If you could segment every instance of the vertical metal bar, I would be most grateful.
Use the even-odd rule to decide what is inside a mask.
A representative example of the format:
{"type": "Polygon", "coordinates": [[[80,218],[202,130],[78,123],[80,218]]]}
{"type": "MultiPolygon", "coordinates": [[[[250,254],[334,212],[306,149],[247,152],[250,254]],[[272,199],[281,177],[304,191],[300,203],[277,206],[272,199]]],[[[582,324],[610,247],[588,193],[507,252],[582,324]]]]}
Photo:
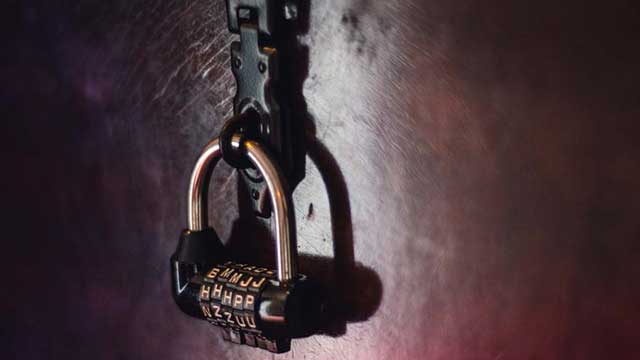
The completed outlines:
{"type": "Polygon", "coordinates": [[[220,147],[219,139],[215,138],[206,145],[198,159],[195,165],[190,179],[188,195],[188,225],[190,230],[197,231],[205,229],[208,225],[207,213],[208,207],[207,194],[210,177],[210,173],[221,158],[222,155],[220,147]]]}

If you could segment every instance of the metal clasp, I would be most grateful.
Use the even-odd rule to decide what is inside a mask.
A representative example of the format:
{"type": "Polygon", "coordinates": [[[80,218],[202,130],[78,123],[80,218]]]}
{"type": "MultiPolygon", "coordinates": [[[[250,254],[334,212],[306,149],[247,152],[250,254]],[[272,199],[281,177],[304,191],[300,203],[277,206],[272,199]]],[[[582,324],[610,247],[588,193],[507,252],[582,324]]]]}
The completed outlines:
{"type": "MultiPolygon", "coordinates": [[[[265,146],[271,151],[293,187],[298,179],[291,178],[294,168],[290,137],[290,121],[287,110],[282,108],[278,70],[280,61],[276,44],[281,23],[286,20],[285,14],[292,13],[284,9],[292,6],[280,0],[227,0],[228,27],[231,32],[240,35],[240,41],[236,41],[231,44],[231,66],[237,85],[237,91],[234,100],[234,114],[238,115],[253,110],[258,114],[257,128],[252,131],[265,146]]],[[[253,168],[242,170],[243,178],[248,186],[256,214],[262,217],[269,217],[271,212],[267,194],[268,190],[260,173],[253,168]]]]}

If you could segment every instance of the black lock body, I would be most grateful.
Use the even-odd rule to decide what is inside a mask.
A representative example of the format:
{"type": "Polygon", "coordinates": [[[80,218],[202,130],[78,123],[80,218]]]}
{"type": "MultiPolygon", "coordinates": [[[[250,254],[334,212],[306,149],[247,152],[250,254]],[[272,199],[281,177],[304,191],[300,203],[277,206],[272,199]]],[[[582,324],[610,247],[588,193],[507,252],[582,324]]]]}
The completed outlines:
{"type": "Polygon", "coordinates": [[[318,284],[299,274],[294,281],[284,283],[278,282],[275,270],[231,262],[220,265],[226,257],[226,250],[213,229],[207,228],[200,231],[184,230],[181,234],[177,248],[171,258],[172,286],[173,297],[179,308],[189,316],[205,320],[220,327],[224,339],[231,342],[258,347],[277,353],[285,352],[290,349],[290,339],[311,335],[317,328],[324,310],[323,294],[318,284]]]}
{"type": "Polygon", "coordinates": [[[270,282],[263,291],[260,298],[259,315],[264,332],[274,337],[283,336],[289,336],[295,338],[309,336],[317,330],[324,313],[325,300],[319,284],[304,275],[300,274],[294,282],[287,284],[281,284],[276,281],[270,282]]]}
{"type": "Polygon", "coordinates": [[[202,313],[198,303],[200,287],[197,280],[200,278],[198,275],[214,264],[221,261],[226,257],[226,250],[221,242],[214,229],[209,228],[199,231],[185,230],[181,233],[176,251],[170,258],[170,262],[172,281],[172,294],[175,301],[179,308],[185,313],[196,318],[203,319],[202,313]]]}
{"type": "MultiPolygon", "coordinates": [[[[278,281],[274,270],[230,262],[219,265],[212,266],[208,272],[192,277],[193,286],[199,286],[198,304],[202,317],[221,328],[225,339],[236,343],[259,347],[277,353],[289,351],[290,339],[311,335],[316,328],[321,318],[324,302],[318,285],[300,274],[293,282],[283,284],[278,281]]],[[[195,307],[191,303],[190,310],[195,307]]]]}

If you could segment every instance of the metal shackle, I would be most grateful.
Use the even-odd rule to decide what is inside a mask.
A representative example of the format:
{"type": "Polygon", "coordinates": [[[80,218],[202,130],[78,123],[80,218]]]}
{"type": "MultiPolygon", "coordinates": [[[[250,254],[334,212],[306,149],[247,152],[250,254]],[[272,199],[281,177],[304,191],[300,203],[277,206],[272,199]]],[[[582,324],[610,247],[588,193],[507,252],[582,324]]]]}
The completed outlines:
{"type": "MultiPolygon", "coordinates": [[[[274,220],[276,247],[276,263],[278,280],[282,283],[294,281],[297,275],[296,262],[295,235],[292,230],[294,225],[293,209],[291,202],[288,185],[280,169],[268,152],[260,143],[250,140],[245,140],[241,134],[234,134],[231,138],[231,145],[234,150],[242,152],[263,176],[268,188],[274,220]]],[[[222,153],[219,138],[215,138],[208,143],[199,157],[192,173],[189,185],[188,198],[188,225],[190,231],[200,231],[208,228],[207,207],[207,199],[208,187],[213,170],[222,157],[222,153]]]]}

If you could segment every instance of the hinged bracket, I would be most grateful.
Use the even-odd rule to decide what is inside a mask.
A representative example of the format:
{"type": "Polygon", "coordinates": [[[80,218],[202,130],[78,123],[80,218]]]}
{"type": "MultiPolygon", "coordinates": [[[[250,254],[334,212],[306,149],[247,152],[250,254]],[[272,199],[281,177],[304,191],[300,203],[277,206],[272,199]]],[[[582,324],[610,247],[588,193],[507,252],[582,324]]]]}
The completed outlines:
{"type": "MultiPolygon", "coordinates": [[[[292,143],[299,144],[301,141],[292,141],[291,116],[281,93],[282,86],[279,71],[281,64],[278,47],[281,42],[280,35],[284,23],[291,20],[292,1],[270,0],[227,0],[228,29],[232,32],[240,35],[240,41],[234,41],[231,45],[231,67],[238,87],[234,100],[234,114],[238,115],[253,109],[258,116],[258,129],[253,129],[260,141],[272,152],[286,176],[292,190],[304,175],[304,170],[300,173],[300,164],[293,164],[294,160],[301,157],[292,155],[296,151],[305,151],[301,149],[293,149],[292,143]]],[[[269,218],[271,211],[266,186],[259,172],[252,168],[248,168],[241,171],[251,197],[256,215],[269,218]]]]}

